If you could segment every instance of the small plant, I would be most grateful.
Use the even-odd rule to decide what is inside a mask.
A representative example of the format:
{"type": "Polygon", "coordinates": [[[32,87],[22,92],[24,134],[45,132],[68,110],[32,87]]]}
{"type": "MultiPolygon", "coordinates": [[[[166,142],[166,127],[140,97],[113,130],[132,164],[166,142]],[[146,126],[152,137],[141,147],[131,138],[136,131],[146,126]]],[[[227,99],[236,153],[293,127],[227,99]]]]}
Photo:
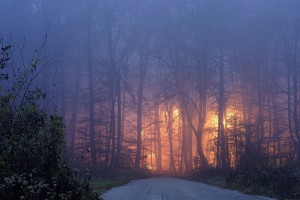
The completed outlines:
{"type": "MultiPolygon", "coordinates": [[[[37,102],[46,98],[46,94],[38,87],[33,87],[32,84],[40,60],[37,56],[32,62],[24,73],[13,74],[16,78],[12,85],[6,89],[0,88],[0,199],[5,200],[25,199],[36,200],[42,199],[69,200],[94,200],[99,199],[96,194],[91,191],[89,184],[89,178],[82,178],[77,176],[63,161],[61,156],[64,144],[64,125],[61,117],[55,114],[49,114],[45,112],[38,107],[37,102]]],[[[0,61],[0,82],[9,79],[9,73],[7,73],[7,68],[12,67],[8,62],[10,59],[10,51],[11,45],[7,45],[1,48],[0,61]]]]}

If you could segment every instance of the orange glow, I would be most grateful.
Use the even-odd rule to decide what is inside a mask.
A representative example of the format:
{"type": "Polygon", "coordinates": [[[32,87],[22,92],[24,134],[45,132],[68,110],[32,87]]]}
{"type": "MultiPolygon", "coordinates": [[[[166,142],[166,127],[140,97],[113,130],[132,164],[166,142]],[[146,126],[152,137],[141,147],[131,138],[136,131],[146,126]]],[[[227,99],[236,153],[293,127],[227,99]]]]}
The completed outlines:
{"type": "Polygon", "coordinates": [[[174,109],[173,114],[173,118],[175,119],[179,117],[179,110],[178,109],[174,109]]]}

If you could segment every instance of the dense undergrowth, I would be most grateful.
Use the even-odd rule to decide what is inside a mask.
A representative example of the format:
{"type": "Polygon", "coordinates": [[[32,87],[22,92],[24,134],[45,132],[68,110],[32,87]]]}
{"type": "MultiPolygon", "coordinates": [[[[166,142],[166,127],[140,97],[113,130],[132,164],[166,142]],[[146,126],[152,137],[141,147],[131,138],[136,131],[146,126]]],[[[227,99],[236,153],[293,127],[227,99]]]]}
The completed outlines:
{"type": "MultiPolygon", "coordinates": [[[[40,88],[31,85],[40,61],[39,59],[32,59],[32,63],[25,69],[24,73],[13,74],[14,80],[12,84],[6,88],[0,87],[0,200],[7,200],[28,199],[32,200],[49,199],[62,200],[94,200],[99,199],[96,193],[93,193],[90,187],[90,176],[81,174],[72,170],[63,162],[62,153],[64,146],[64,124],[61,117],[55,114],[49,114],[38,107],[38,103],[47,97],[40,88]]],[[[14,66],[10,61],[10,53],[11,45],[1,47],[0,62],[0,81],[5,82],[7,87],[9,77],[8,68],[14,66]]]]}
{"type": "Polygon", "coordinates": [[[102,178],[104,177],[98,178],[93,178],[90,183],[91,189],[100,196],[101,195],[105,192],[115,187],[121,186],[126,184],[135,178],[127,176],[119,176],[121,177],[109,178],[102,178]]]}
{"type": "Polygon", "coordinates": [[[100,196],[101,195],[107,191],[115,187],[123,186],[133,180],[140,179],[144,179],[148,178],[153,177],[154,174],[148,169],[146,168],[142,168],[138,170],[129,169],[131,170],[125,170],[119,171],[121,170],[115,170],[114,172],[108,173],[110,172],[104,173],[100,173],[98,176],[96,175],[91,178],[90,185],[92,190],[100,196]]]}
{"type": "Polygon", "coordinates": [[[238,190],[245,193],[250,194],[261,195],[281,199],[300,199],[300,168],[295,166],[291,167],[272,167],[262,170],[256,170],[248,171],[236,170],[220,171],[212,168],[212,169],[205,170],[198,173],[194,173],[193,177],[210,184],[232,189],[238,190]]]}

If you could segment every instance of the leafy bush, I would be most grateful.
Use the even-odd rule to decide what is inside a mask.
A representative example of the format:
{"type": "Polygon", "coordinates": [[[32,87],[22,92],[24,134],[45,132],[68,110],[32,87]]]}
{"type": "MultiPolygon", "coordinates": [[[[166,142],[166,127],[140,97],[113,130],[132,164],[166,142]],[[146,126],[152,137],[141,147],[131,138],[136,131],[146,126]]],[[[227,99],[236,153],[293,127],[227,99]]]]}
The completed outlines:
{"type": "Polygon", "coordinates": [[[236,170],[231,172],[226,175],[226,179],[229,186],[233,188],[239,189],[247,193],[253,194],[257,194],[266,195],[272,197],[284,198],[295,199],[300,199],[300,169],[296,167],[283,167],[279,168],[275,167],[271,167],[263,170],[255,170],[248,172],[244,172],[236,170]]]}
{"type": "Polygon", "coordinates": [[[199,172],[195,170],[192,177],[210,184],[221,186],[227,188],[238,190],[248,194],[257,195],[261,195],[283,199],[300,199],[300,168],[296,166],[286,166],[284,167],[271,167],[263,169],[250,170],[244,171],[239,169],[223,171],[212,167],[208,169],[199,172]]]}
{"type": "MultiPolygon", "coordinates": [[[[53,115],[46,113],[37,106],[37,102],[43,100],[46,96],[39,87],[32,87],[31,84],[40,59],[32,59],[32,62],[24,73],[15,75],[16,79],[8,89],[4,90],[0,87],[0,199],[4,200],[23,199],[29,199],[36,200],[41,199],[70,200],[89,200],[98,199],[97,195],[92,192],[89,186],[89,176],[80,180],[78,174],[74,173],[62,160],[61,156],[64,143],[64,125],[61,117],[55,114],[53,115]]],[[[8,45],[1,48],[0,61],[1,71],[0,81],[6,81],[9,77],[9,73],[4,72],[9,66],[9,54],[11,46],[8,45]]]]}

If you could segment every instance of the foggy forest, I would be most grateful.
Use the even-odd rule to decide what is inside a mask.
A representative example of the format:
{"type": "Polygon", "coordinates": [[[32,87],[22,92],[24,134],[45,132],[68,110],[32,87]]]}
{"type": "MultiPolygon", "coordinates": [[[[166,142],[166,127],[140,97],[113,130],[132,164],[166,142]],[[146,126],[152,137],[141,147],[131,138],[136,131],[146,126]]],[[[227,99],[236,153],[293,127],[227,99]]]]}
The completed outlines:
{"type": "MultiPolygon", "coordinates": [[[[281,199],[300,199],[300,1],[292,0],[77,0],[0,0],[0,176],[0,199],[119,199],[101,195],[113,187],[125,184],[135,179],[143,178],[156,181],[170,180],[164,177],[179,177],[192,181],[199,181],[240,191],[247,194],[261,195],[281,199]],[[105,185],[105,181],[115,182],[112,186],[105,185]]],[[[180,192],[173,197],[162,192],[160,199],[183,199],[180,192]]],[[[122,199],[148,199],[145,197],[127,197],[122,199]]],[[[202,199],[198,196],[185,199],[202,199]]]]}

